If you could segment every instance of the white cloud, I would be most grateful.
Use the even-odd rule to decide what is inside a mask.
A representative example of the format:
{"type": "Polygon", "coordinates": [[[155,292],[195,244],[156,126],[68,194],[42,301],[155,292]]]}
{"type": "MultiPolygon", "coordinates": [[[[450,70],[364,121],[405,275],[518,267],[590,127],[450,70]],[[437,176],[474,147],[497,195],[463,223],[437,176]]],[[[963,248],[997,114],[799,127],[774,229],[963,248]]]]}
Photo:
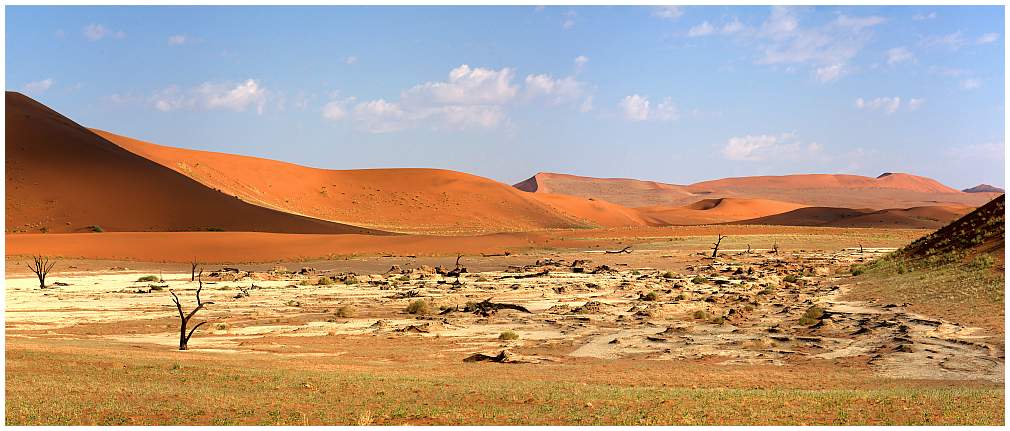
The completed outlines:
{"type": "Polygon", "coordinates": [[[986,161],[997,160],[1002,160],[1005,156],[1005,142],[997,141],[978,144],[972,144],[954,147],[945,151],[946,155],[959,159],[968,160],[982,160],[986,161]]]}
{"type": "Polygon", "coordinates": [[[876,16],[858,17],[850,17],[845,15],[841,15],[836,19],[835,24],[841,27],[850,28],[858,30],[868,27],[876,26],[885,22],[884,18],[876,16]]]}
{"type": "Polygon", "coordinates": [[[922,40],[922,45],[929,47],[938,46],[945,47],[951,50],[957,50],[967,44],[967,41],[963,35],[961,30],[949,34],[938,36],[931,36],[927,37],[922,40]]]}
{"type": "Polygon", "coordinates": [[[901,107],[901,98],[896,96],[894,97],[878,97],[871,100],[865,100],[862,98],[856,98],[855,106],[860,109],[875,110],[881,110],[888,114],[893,114],[901,107]]]}
{"type": "Polygon", "coordinates": [[[721,33],[726,34],[734,34],[744,30],[744,26],[737,18],[733,18],[735,19],[731,22],[724,24],[721,29],[721,33]]]}
{"type": "Polygon", "coordinates": [[[188,42],[189,40],[186,35],[174,35],[169,37],[167,41],[169,45],[182,45],[188,42]]]}
{"type": "Polygon", "coordinates": [[[589,61],[589,57],[583,55],[579,55],[581,56],[578,56],[574,59],[574,63],[576,72],[581,72],[581,71],[589,61]]]}
{"type": "Polygon", "coordinates": [[[350,65],[356,64],[358,62],[358,58],[355,56],[348,56],[343,59],[343,63],[350,65]]]}
{"type": "Polygon", "coordinates": [[[126,36],[125,32],[112,30],[102,25],[93,23],[84,27],[83,32],[84,36],[91,41],[97,41],[106,37],[112,36],[116,38],[123,38],[126,36]]]}
{"type": "Polygon", "coordinates": [[[52,85],[54,81],[50,78],[38,81],[30,82],[24,85],[25,92],[37,94],[42,93],[48,90],[52,85]]]}
{"type": "Polygon", "coordinates": [[[482,68],[473,68],[464,64],[450,71],[448,81],[428,82],[415,86],[402,94],[401,99],[406,103],[456,105],[502,104],[509,101],[517,95],[519,88],[511,83],[514,76],[514,70],[510,68],[504,68],[497,70],[482,68]]]}
{"type": "Polygon", "coordinates": [[[679,113],[677,108],[670,97],[666,97],[657,106],[655,110],[652,114],[652,118],[659,121],[673,121],[679,119],[679,113]]]}
{"type": "Polygon", "coordinates": [[[835,64],[827,66],[821,67],[815,70],[815,74],[817,79],[822,82],[828,82],[835,81],[844,74],[845,70],[844,66],[841,64],[835,64]]]}
{"type": "Polygon", "coordinates": [[[976,39],[976,44],[988,44],[997,41],[999,37],[999,33],[991,32],[993,33],[987,33],[983,35],[976,39]]]}
{"type": "Polygon", "coordinates": [[[347,106],[352,103],[356,99],[352,98],[331,101],[324,105],[322,109],[322,117],[328,120],[337,121],[344,119],[348,115],[347,106]]]}
{"type": "Polygon", "coordinates": [[[155,109],[165,112],[183,109],[203,109],[208,110],[223,109],[238,112],[243,112],[250,108],[255,108],[258,114],[262,114],[268,97],[268,91],[258,82],[252,78],[236,84],[206,82],[190,90],[183,90],[176,86],[171,86],[156,92],[151,98],[151,102],[155,109]]]}
{"type": "Polygon", "coordinates": [[[869,41],[872,35],[872,28],[884,22],[883,18],[875,16],[858,17],[840,16],[834,20],[816,27],[802,27],[796,11],[791,7],[775,6],[758,31],[746,33],[750,36],[748,40],[756,44],[761,54],[757,60],[758,64],[784,65],[787,70],[792,70],[795,65],[809,65],[822,82],[829,82],[843,75],[849,63],[863,48],[869,41]]]}
{"type": "Polygon", "coordinates": [[[593,108],[593,97],[594,96],[590,95],[583,100],[584,101],[580,104],[579,111],[584,113],[586,112],[590,112],[593,108]]]}
{"type": "Polygon", "coordinates": [[[916,110],[923,106],[925,102],[925,99],[921,98],[910,98],[907,105],[909,110],[916,110]]]}
{"type": "Polygon", "coordinates": [[[541,74],[537,75],[528,75],[525,79],[526,93],[532,97],[547,97],[551,103],[557,104],[568,101],[580,98],[584,92],[584,84],[570,76],[556,79],[547,74],[541,74]]]}
{"type": "Polygon", "coordinates": [[[354,115],[356,120],[364,125],[366,129],[374,133],[379,133],[390,132],[400,130],[407,126],[404,121],[406,114],[400,106],[396,103],[387,102],[383,99],[378,99],[357,104],[354,108],[354,115]]]}
{"type": "Polygon", "coordinates": [[[716,29],[707,21],[701,22],[701,24],[691,27],[688,32],[688,37],[696,37],[708,35],[713,33],[716,29]]]}
{"type": "Polygon", "coordinates": [[[203,98],[203,102],[208,109],[226,109],[241,112],[254,105],[258,113],[262,114],[267,92],[255,79],[248,79],[243,82],[234,86],[219,84],[205,83],[200,86],[197,91],[203,98]]]}
{"type": "Polygon", "coordinates": [[[917,21],[930,20],[937,18],[935,17],[937,16],[935,12],[931,12],[927,14],[918,13],[914,15],[913,15],[912,19],[917,21]]]}
{"type": "Polygon", "coordinates": [[[619,104],[619,106],[624,113],[625,118],[631,121],[644,121],[648,119],[650,114],[650,103],[648,98],[636,94],[623,98],[619,104]]]}
{"type": "Polygon", "coordinates": [[[970,78],[961,81],[960,84],[961,88],[967,90],[971,90],[979,88],[982,84],[980,80],[974,78],[970,78]]]}
{"type": "Polygon", "coordinates": [[[896,47],[888,50],[886,54],[887,58],[887,63],[890,65],[898,64],[907,61],[914,60],[914,56],[911,51],[904,47],[896,47]]]}
{"type": "Polygon", "coordinates": [[[564,14],[564,19],[562,23],[562,27],[564,30],[568,30],[574,27],[575,23],[575,19],[576,13],[570,10],[564,14]]]}
{"type": "Polygon", "coordinates": [[[784,160],[796,160],[817,157],[822,149],[821,145],[814,143],[806,144],[798,141],[795,135],[790,133],[785,133],[777,135],[748,135],[740,137],[731,137],[720,151],[724,157],[730,160],[743,161],[784,160]]]}
{"type": "Polygon", "coordinates": [[[637,122],[652,120],[661,121],[672,121],[679,119],[679,113],[676,106],[669,97],[665,98],[654,109],[648,97],[635,94],[623,98],[618,105],[627,120],[637,122]]]}
{"type": "MultiPolygon", "coordinates": [[[[381,133],[397,131],[420,126],[428,126],[436,130],[445,129],[494,128],[508,121],[505,106],[515,100],[521,88],[513,82],[515,74],[512,68],[493,69],[474,67],[465,64],[451,70],[446,81],[431,81],[416,85],[402,92],[399,101],[374,100],[358,103],[351,114],[354,120],[370,132],[381,133]]],[[[555,79],[548,75],[531,75],[526,78],[526,93],[530,98],[545,97],[556,103],[575,99],[582,94],[582,84],[571,77],[555,79]]]]}
{"type": "Polygon", "coordinates": [[[652,15],[663,19],[672,20],[676,20],[684,14],[683,9],[679,6],[662,6],[654,8],[652,15]]]}

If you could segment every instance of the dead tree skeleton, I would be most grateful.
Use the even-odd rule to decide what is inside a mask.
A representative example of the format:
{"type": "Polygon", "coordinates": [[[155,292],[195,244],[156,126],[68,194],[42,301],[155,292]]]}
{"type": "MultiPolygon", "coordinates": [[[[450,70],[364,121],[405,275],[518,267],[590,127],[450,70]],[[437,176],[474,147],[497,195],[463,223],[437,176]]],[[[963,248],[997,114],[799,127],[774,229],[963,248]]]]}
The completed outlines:
{"type": "Polygon", "coordinates": [[[630,254],[632,252],[631,249],[632,246],[629,245],[620,250],[610,251],[612,250],[604,250],[605,255],[606,254],[617,254],[626,253],[630,254]]]}
{"type": "Polygon", "coordinates": [[[718,234],[716,243],[713,243],[713,249],[712,256],[710,257],[714,258],[717,256],[718,250],[722,240],[726,238],[726,236],[719,234],[718,234]]]}
{"type": "Polygon", "coordinates": [[[42,256],[33,256],[33,263],[26,266],[39,278],[40,288],[45,289],[45,279],[47,275],[51,270],[55,264],[57,260],[50,261],[48,257],[42,256]]]}
{"type": "Polygon", "coordinates": [[[196,271],[199,265],[199,262],[195,259],[189,263],[191,263],[191,282],[196,280],[195,279],[196,271]]]}
{"type": "Polygon", "coordinates": [[[179,350],[188,350],[188,342],[198,328],[207,322],[201,322],[195,326],[187,333],[187,327],[190,320],[196,313],[206,305],[214,304],[211,302],[202,302],[200,298],[200,294],[202,290],[202,269],[197,277],[199,286],[196,292],[197,307],[188,314],[184,314],[180,301],[177,295],[171,289],[170,292],[178,311],[181,322],[180,325],[180,331],[179,350]]]}

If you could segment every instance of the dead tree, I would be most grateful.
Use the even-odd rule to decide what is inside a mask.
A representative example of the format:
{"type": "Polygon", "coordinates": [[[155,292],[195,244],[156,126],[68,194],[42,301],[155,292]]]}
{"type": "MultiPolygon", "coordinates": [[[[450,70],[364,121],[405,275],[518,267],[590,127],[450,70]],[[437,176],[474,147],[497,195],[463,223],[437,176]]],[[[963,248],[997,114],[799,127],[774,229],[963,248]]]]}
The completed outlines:
{"type": "Polygon", "coordinates": [[[773,243],[772,248],[772,253],[777,255],[778,251],[778,245],[777,243],[773,243]]]}
{"type": "Polygon", "coordinates": [[[196,272],[199,265],[199,262],[195,259],[190,262],[191,264],[191,282],[195,280],[196,272]]]}
{"type": "Polygon", "coordinates": [[[863,253],[863,248],[862,244],[859,244],[859,252],[862,253],[863,253]]]}
{"type": "Polygon", "coordinates": [[[201,302],[200,295],[202,288],[202,269],[197,277],[199,286],[196,292],[197,307],[187,314],[183,312],[180,300],[174,291],[170,290],[174,302],[177,308],[181,322],[180,329],[179,350],[188,350],[188,342],[195,332],[197,328],[208,322],[201,322],[195,326],[187,333],[187,327],[190,320],[196,313],[206,305],[214,304],[212,302],[201,302]]]}
{"type": "Polygon", "coordinates": [[[40,256],[33,256],[33,263],[26,266],[39,278],[40,288],[45,289],[45,279],[48,274],[56,263],[56,259],[50,261],[48,257],[40,256]]]}
{"type": "Polygon", "coordinates": [[[749,254],[751,253],[751,245],[749,244],[747,244],[747,249],[746,253],[749,254]]]}
{"type": "Polygon", "coordinates": [[[611,251],[609,250],[604,250],[605,254],[617,254],[626,253],[630,254],[631,252],[631,246],[629,245],[620,250],[611,251]]]}
{"type": "Polygon", "coordinates": [[[719,234],[718,233],[717,242],[713,244],[713,249],[712,256],[710,257],[714,258],[717,256],[718,250],[722,240],[726,238],[726,236],[719,234]]]}

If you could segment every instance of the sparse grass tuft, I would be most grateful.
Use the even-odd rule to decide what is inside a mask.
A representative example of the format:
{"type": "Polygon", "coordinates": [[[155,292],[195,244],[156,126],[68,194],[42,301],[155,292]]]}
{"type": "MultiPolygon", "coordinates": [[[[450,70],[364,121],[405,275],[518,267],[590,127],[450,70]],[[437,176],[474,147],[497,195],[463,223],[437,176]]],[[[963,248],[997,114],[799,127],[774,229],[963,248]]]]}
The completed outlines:
{"type": "Polygon", "coordinates": [[[410,314],[421,315],[426,315],[431,313],[432,307],[427,301],[420,299],[411,302],[406,308],[406,312],[410,314]]]}
{"type": "Polygon", "coordinates": [[[707,317],[707,313],[703,310],[698,310],[693,313],[693,318],[696,319],[704,319],[707,317]]]}
{"type": "Polygon", "coordinates": [[[345,305],[339,307],[334,314],[336,317],[343,318],[353,318],[356,314],[356,309],[351,306],[345,305]]]}
{"type": "Polygon", "coordinates": [[[792,274],[789,274],[782,279],[784,283],[785,282],[792,283],[796,283],[799,279],[796,275],[792,274]]]}
{"type": "Polygon", "coordinates": [[[702,276],[694,276],[696,277],[692,278],[691,282],[695,284],[703,284],[707,282],[707,278],[706,278],[702,276]]]}
{"type": "Polygon", "coordinates": [[[656,301],[659,296],[655,291],[651,291],[641,297],[642,300],[647,301],[656,301]]]}
{"type": "Polygon", "coordinates": [[[137,282],[157,282],[160,280],[158,276],[151,275],[147,275],[141,277],[137,279],[137,282]]]}
{"type": "Polygon", "coordinates": [[[506,341],[515,340],[519,339],[519,335],[515,332],[510,330],[508,330],[501,333],[498,338],[501,340],[506,341]]]}

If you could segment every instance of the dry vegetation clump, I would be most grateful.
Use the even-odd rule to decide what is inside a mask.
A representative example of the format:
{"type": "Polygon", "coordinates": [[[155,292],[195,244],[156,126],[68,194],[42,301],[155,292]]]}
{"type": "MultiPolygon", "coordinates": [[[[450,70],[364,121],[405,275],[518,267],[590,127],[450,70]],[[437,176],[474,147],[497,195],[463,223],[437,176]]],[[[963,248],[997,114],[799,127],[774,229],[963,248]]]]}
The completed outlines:
{"type": "Polygon", "coordinates": [[[510,330],[508,330],[501,333],[498,338],[501,340],[506,341],[515,340],[519,339],[519,335],[515,332],[510,330]]]}
{"type": "Polygon", "coordinates": [[[356,314],[356,310],[353,306],[343,305],[336,310],[334,314],[336,317],[345,318],[353,318],[356,314]]]}
{"type": "Polygon", "coordinates": [[[420,315],[424,315],[431,314],[433,308],[430,303],[422,299],[418,299],[411,302],[406,308],[406,312],[410,314],[420,315]]]}

